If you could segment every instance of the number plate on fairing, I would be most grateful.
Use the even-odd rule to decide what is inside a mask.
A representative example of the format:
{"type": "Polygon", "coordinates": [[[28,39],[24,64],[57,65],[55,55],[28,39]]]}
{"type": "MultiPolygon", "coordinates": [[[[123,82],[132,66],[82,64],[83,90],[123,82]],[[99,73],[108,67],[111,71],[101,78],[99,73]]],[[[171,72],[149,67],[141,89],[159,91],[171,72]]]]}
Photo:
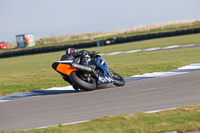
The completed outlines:
{"type": "Polygon", "coordinates": [[[102,76],[99,75],[98,80],[98,84],[109,83],[113,83],[114,81],[111,77],[107,76],[106,77],[102,76]]]}

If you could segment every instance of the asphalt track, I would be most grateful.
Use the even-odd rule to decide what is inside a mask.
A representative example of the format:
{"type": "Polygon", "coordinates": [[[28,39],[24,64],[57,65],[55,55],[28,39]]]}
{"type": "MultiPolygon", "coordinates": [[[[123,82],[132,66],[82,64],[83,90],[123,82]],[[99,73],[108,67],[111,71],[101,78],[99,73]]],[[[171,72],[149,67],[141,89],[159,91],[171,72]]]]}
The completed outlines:
{"type": "Polygon", "coordinates": [[[36,128],[45,126],[56,125],[64,123],[69,123],[73,122],[89,120],[95,118],[102,117],[106,115],[117,115],[122,113],[126,113],[131,114],[138,111],[148,111],[162,109],[179,107],[180,106],[187,105],[200,104],[200,90],[199,83],[200,71],[193,71],[193,72],[172,76],[142,80],[134,82],[129,82],[123,87],[111,87],[106,89],[102,89],[89,92],[75,92],[64,93],[56,95],[49,95],[16,100],[5,102],[0,103],[0,131],[7,130],[15,130],[36,128]]]}

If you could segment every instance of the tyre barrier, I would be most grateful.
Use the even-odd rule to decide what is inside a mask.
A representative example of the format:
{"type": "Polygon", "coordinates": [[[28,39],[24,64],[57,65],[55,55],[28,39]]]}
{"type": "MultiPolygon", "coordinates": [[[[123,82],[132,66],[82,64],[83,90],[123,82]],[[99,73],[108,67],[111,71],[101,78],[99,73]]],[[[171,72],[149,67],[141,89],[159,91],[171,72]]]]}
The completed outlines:
{"type": "Polygon", "coordinates": [[[28,55],[37,54],[44,53],[53,52],[65,50],[68,48],[72,48],[70,47],[77,48],[84,48],[95,47],[96,45],[96,43],[94,42],[90,43],[83,43],[71,45],[67,45],[53,46],[39,48],[35,48],[31,49],[21,50],[9,52],[0,53],[0,58],[4,58],[8,57],[19,56],[28,55]]]}
{"type": "MultiPolygon", "coordinates": [[[[116,44],[124,43],[129,42],[139,41],[151,39],[169,37],[183,35],[191,34],[200,33],[200,28],[193,28],[195,29],[190,29],[173,31],[167,32],[155,33],[140,35],[125,37],[118,37],[115,39],[111,38],[104,40],[98,41],[100,42],[100,46],[102,46],[116,44]]],[[[97,46],[97,42],[89,42],[87,43],[82,43],[70,45],[65,44],[67,45],[52,46],[37,48],[21,50],[9,52],[0,53],[0,58],[4,58],[8,57],[19,56],[35,54],[53,52],[65,50],[68,48],[72,47],[77,49],[78,48],[84,48],[95,47],[97,46]]]]}

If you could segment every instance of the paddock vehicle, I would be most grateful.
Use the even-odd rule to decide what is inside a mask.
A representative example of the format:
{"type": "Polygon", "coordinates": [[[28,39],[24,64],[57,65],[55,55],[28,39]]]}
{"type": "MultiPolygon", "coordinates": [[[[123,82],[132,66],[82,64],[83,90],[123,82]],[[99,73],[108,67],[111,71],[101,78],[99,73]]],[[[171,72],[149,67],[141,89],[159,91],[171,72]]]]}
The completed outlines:
{"type": "Polygon", "coordinates": [[[96,89],[98,88],[110,86],[110,85],[123,86],[125,85],[125,82],[123,78],[118,74],[112,70],[108,68],[108,65],[106,61],[99,55],[94,51],[91,51],[84,50],[76,52],[73,54],[67,54],[63,55],[60,61],[57,61],[52,64],[53,69],[60,73],[64,80],[68,82],[72,85],[75,90],[79,90],[79,89],[87,91],[91,91],[96,89]]]}
{"type": "Polygon", "coordinates": [[[8,49],[7,44],[4,42],[0,42],[0,49],[8,49]]]}

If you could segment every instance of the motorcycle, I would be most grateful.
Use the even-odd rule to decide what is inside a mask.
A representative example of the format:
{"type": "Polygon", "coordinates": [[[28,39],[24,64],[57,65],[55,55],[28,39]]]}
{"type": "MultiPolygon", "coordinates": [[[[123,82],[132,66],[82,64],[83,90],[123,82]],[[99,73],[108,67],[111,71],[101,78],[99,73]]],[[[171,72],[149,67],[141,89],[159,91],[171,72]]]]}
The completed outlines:
{"type": "Polygon", "coordinates": [[[108,68],[108,65],[106,61],[99,55],[95,51],[91,51],[84,50],[77,52],[76,55],[69,54],[63,55],[60,61],[57,61],[52,64],[53,69],[60,73],[64,80],[70,83],[77,92],[79,89],[87,91],[91,91],[96,89],[97,88],[105,87],[114,85],[119,86],[124,86],[125,82],[123,78],[118,74],[112,70],[108,68]]]}

